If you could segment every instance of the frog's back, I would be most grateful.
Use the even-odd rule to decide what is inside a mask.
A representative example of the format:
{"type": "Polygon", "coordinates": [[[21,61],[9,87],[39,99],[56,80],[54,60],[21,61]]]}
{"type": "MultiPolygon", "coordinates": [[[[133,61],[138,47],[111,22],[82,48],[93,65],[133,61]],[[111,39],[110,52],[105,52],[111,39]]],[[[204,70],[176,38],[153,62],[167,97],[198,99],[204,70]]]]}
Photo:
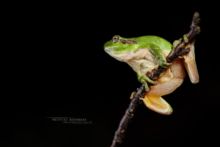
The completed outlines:
{"type": "Polygon", "coordinates": [[[136,41],[140,43],[138,44],[144,45],[142,46],[155,45],[159,47],[159,48],[165,50],[170,51],[172,48],[172,44],[163,38],[158,36],[148,35],[150,36],[143,36],[135,38],[136,41]]]}

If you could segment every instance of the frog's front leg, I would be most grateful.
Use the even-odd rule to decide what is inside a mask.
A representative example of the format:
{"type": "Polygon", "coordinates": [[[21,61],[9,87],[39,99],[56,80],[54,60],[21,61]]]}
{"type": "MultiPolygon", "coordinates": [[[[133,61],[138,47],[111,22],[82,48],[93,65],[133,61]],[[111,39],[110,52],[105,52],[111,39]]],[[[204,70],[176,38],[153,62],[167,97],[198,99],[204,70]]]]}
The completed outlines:
{"type": "Polygon", "coordinates": [[[144,84],[146,92],[147,91],[149,91],[149,88],[148,83],[155,84],[155,81],[151,80],[148,76],[145,75],[140,73],[139,71],[137,74],[138,78],[138,81],[143,84],[144,84]]]}
{"type": "Polygon", "coordinates": [[[179,60],[180,61],[174,61],[168,70],[158,79],[156,84],[151,86],[150,85],[150,90],[145,96],[143,100],[144,104],[150,109],[159,113],[163,114],[168,115],[172,113],[172,107],[160,96],[166,95],[171,93],[179,87],[182,83],[185,76],[184,67],[182,64],[183,63],[179,60]]]}

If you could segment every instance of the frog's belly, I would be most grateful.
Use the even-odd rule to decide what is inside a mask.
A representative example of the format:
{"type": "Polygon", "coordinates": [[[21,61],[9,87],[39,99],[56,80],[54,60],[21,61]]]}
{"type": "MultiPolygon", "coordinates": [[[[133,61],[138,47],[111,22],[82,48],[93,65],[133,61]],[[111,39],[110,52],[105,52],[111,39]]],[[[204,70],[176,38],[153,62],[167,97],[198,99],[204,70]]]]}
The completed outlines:
{"type": "Polygon", "coordinates": [[[127,60],[127,63],[132,67],[134,71],[140,74],[145,74],[149,71],[150,71],[158,66],[158,64],[156,60],[155,61],[154,57],[150,51],[150,49],[144,48],[145,49],[140,49],[137,51],[130,54],[130,57],[132,54],[132,58],[129,59],[131,60],[127,60]]]}
{"type": "Polygon", "coordinates": [[[145,59],[141,59],[137,60],[133,60],[127,63],[133,68],[134,71],[141,74],[145,74],[149,71],[151,71],[158,66],[156,63],[145,59]]]}

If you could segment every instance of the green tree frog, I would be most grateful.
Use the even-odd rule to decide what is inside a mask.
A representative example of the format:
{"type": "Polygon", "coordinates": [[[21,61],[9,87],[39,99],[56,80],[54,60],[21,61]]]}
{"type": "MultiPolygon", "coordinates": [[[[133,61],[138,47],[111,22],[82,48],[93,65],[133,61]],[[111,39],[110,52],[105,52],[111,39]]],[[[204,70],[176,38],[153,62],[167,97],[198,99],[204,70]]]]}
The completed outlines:
{"type": "Polygon", "coordinates": [[[115,35],[110,41],[106,42],[104,46],[104,50],[111,56],[119,61],[124,62],[131,66],[131,67],[137,74],[138,80],[145,85],[146,90],[149,90],[142,99],[145,105],[150,109],[154,111],[162,114],[167,115],[172,114],[173,110],[169,103],[164,100],[161,96],[163,96],[171,93],[179,87],[183,82],[185,75],[185,67],[187,72],[192,83],[199,83],[199,76],[196,64],[195,56],[194,51],[194,42],[190,46],[190,52],[182,58],[176,60],[170,64],[167,63],[166,60],[167,55],[169,54],[173,47],[171,43],[164,39],[158,36],[144,36],[132,38],[125,38],[118,35],[115,35]],[[165,67],[169,65],[169,67],[165,72],[161,74],[158,80],[154,81],[147,76],[147,72],[151,71],[159,66],[165,67]],[[149,88],[148,83],[152,83],[149,88]]]}

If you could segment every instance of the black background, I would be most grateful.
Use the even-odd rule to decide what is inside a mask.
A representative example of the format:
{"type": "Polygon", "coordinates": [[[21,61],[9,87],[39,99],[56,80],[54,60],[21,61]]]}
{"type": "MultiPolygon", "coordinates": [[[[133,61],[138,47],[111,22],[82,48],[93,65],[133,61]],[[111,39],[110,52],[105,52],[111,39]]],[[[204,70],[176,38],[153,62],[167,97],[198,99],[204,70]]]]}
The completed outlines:
{"type": "Polygon", "coordinates": [[[133,122],[130,126],[123,146],[130,147],[136,146],[140,147],[160,145],[167,146],[186,146],[194,144],[198,145],[207,143],[211,146],[218,142],[218,125],[217,120],[219,116],[218,72],[218,28],[217,21],[219,17],[214,4],[210,3],[179,1],[181,2],[162,3],[158,1],[150,1],[141,2],[135,1],[122,3],[110,1],[97,4],[85,2],[81,4],[27,4],[17,8],[8,18],[7,27],[8,34],[4,37],[11,39],[5,48],[8,52],[3,63],[6,65],[7,83],[4,87],[9,88],[7,95],[3,98],[5,107],[3,120],[6,120],[7,128],[6,134],[11,140],[5,140],[9,146],[50,147],[85,147],[89,146],[104,147],[110,146],[114,133],[123,114],[129,103],[129,94],[141,85],[137,82],[136,76],[129,66],[113,59],[103,51],[103,44],[116,34],[126,37],[132,37],[144,35],[157,35],[165,38],[170,41],[180,38],[183,34],[188,32],[192,16],[195,11],[199,11],[201,15],[201,34],[197,37],[196,48],[196,53],[198,68],[200,75],[200,84],[192,85],[187,77],[182,86],[173,93],[165,97],[172,106],[175,112],[170,116],[162,116],[147,109],[142,105],[138,108],[133,122]],[[91,124],[75,124],[53,121],[48,117],[58,117],[81,118],[91,122],[91,124]]]}

